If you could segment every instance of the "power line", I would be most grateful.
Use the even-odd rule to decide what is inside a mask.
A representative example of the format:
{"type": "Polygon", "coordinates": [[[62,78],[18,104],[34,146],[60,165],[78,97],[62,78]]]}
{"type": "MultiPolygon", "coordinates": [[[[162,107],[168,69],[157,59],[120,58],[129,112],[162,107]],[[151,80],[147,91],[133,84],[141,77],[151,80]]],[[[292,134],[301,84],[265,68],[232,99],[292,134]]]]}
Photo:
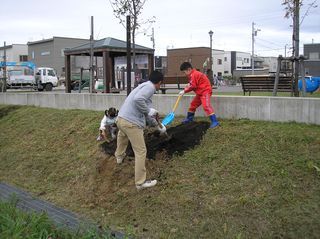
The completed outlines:
{"type": "Polygon", "coordinates": [[[277,43],[276,43],[266,40],[259,38],[257,38],[258,41],[262,41],[267,43],[281,47],[283,45],[281,45],[277,43]]]}

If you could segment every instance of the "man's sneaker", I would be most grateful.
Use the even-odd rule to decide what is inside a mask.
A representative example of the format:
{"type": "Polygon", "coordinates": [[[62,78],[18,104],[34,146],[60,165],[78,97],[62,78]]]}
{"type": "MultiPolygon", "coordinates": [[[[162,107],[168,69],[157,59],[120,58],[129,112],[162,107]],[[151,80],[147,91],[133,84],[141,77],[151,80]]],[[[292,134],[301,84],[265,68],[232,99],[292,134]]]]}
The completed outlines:
{"type": "Polygon", "coordinates": [[[142,184],[137,184],[136,187],[138,190],[151,187],[155,186],[157,184],[157,180],[148,180],[146,181],[142,184]]]}
{"type": "Polygon", "coordinates": [[[116,158],[117,164],[121,164],[123,161],[123,160],[126,156],[125,152],[122,156],[117,156],[116,158]]]}

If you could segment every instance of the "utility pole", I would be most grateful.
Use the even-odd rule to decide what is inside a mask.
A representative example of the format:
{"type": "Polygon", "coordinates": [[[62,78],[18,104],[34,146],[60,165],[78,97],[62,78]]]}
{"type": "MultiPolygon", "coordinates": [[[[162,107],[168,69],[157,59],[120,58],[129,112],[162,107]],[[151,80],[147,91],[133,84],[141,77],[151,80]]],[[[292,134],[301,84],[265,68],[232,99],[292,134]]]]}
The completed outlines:
{"type": "MultiPolygon", "coordinates": [[[[93,61],[93,57],[94,51],[93,53],[94,41],[93,35],[94,33],[94,27],[93,16],[91,16],[91,27],[90,44],[90,85],[89,90],[90,88],[90,93],[93,93],[94,91],[94,70],[93,61]]],[[[79,82],[79,87],[81,87],[81,82],[79,82]]]]}
{"type": "Polygon", "coordinates": [[[251,60],[252,68],[252,75],[254,75],[254,61],[255,63],[254,58],[254,48],[255,36],[257,36],[257,32],[262,30],[258,29],[255,29],[255,24],[256,23],[252,22],[252,56],[251,60]]]}
{"type": "Polygon", "coordinates": [[[255,23],[253,21],[252,24],[252,55],[251,59],[252,71],[252,75],[254,75],[254,27],[255,23]]]}
{"type": "Polygon", "coordinates": [[[209,67],[210,71],[209,72],[209,77],[208,75],[211,84],[213,84],[213,74],[212,63],[213,65],[212,60],[212,41],[213,31],[211,30],[209,31],[210,41],[210,54],[209,63],[209,67]]]}
{"type": "Polygon", "coordinates": [[[7,80],[7,73],[6,58],[7,58],[6,55],[6,43],[4,40],[4,53],[3,60],[4,64],[3,69],[3,78],[2,87],[1,91],[4,92],[6,92],[7,80]]]}
{"type": "Polygon", "coordinates": [[[294,0],[294,7],[293,26],[293,41],[294,69],[294,74],[293,78],[294,82],[294,96],[297,97],[299,96],[298,86],[299,70],[299,26],[300,22],[299,18],[300,12],[300,0],[294,0]]]}
{"type": "Polygon", "coordinates": [[[152,31],[151,40],[153,43],[153,49],[155,49],[155,40],[154,33],[154,29],[152,26],[152,31]]]}
{"type": "MultiPolygon", "coordinates": [[[[284,65],[284,69],[286,76],[287,74],[287,58],[286,60],[287,54],[287,48],[288,44],[285,44],[285,48],[284,57],[285,55],[284,60],[285,58],[284,63],[285,63],[284,65]]],[[[281,68],[281,65],[280,66],[281,68]]]]}
{"type": "Polygon", "coordinates": [[[126,18],[127,24],[127,95],[129,95],[131,91],[131,21],[130,16],[129,14],[126,18]]]}
{"type": "Polygon", "coordinates": [[[154,29],[152,26],[152,33],[151,40],[153,43],[153,51],[154,49],[153,61],[154,69],[155,67],[155,38],[154,33],[154,29]]]}

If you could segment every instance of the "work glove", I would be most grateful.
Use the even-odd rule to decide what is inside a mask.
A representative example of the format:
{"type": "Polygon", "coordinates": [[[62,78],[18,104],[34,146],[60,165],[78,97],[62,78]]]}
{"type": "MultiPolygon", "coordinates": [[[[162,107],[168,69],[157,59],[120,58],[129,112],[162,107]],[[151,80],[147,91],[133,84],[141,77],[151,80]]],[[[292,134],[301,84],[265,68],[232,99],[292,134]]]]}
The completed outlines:
{"type": "Polygon", "coordinates": [[[158,114],[158,111],[153,108],[150,108],[148,115],[148,116],[153,117],[158,114]]]}
{"type": "Polygon", "coordinates": [[[165,133],[166,132],[166,128],[162,123],[158,123],[162,125],[160,126],[159,124],[158,129],[158,130],[160,133],[161,134],[165,133]]]}
{"type": "Polygon", "coordinates": [[[182,96],[185,94],[185,91],[183,90],[179,92],[179,95],[182,96]]]}

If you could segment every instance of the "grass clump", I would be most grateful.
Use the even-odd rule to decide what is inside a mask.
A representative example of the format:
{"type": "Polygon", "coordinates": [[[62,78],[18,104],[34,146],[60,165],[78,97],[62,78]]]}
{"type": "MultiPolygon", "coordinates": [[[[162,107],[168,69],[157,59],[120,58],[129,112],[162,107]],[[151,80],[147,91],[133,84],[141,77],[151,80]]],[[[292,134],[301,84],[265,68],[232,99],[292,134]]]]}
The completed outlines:
{"type": "Polygon", "coordinates": [[[0,238],[5,239],[19,238],[38,239],[52,239],[56,238],[63,239],[89,239],[93,238],[98,239],[105,239],[112,237],[108,235],[103,236],[99,235],[97,231],[89,230],[83,233],[75,232],[70,231],[64,228],[59,228],[55,226],[45,213],[26,212],[19,209],[16,206],[17,200],[13,200],[9,202],[0,201],[0,238]]]}

